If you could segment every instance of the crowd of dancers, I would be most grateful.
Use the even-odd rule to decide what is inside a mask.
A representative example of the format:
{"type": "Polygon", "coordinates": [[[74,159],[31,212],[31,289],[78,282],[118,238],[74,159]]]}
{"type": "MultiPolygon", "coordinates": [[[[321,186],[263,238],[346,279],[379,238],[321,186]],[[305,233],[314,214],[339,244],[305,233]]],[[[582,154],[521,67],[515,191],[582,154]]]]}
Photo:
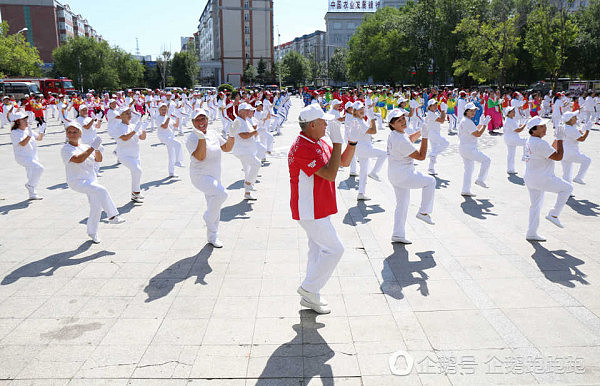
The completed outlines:
{"type": "MultiPolygon", "coordinates": [[[[555,205],[545,218],[562,229],[559,216],[573,190],[573,182],[582,184],[592,160],[579,149],[600,117],[600,99],[597,93],[589,92],[577,97],[560,93],[546,95],[462,90],[388,90],[365,88],[345,91],[300,91],[305,104],[298,117],[300,133],[290,148],[288,159],[290,175],[292,216],[307,233],[309,245],[307,275],[297,292],[302,296],[301,304],[320,313],[330,313],[327,301],[319,294],[345,250],[330,220],[330,216],[337,212],[335,179],[342,167],[349,167],[350,176],[358,177],[358,201],[370,200],[367,191],[368,178],[381,182],[380,173],[388,160],[388,178],[395,192],[396,202],[391,242],[409,244],[405,229],[411,190],[422,189],[421,203],[415,217],[433,226],[436,163],[450,142],[446,135],[457,135],[459,153],[463,161],[464,170],[461,194],[468,197],[474,196],[472,183],[484,189],[492,159],[480,150],[478,143],[482,135],[503,135],[506,146],[507,174],[517,174],[517,148],[525,164],[524,180],[531,200],[526,240],[540,242],[546,239],[538,233],[544,192],[558,193],[555,205]],[[372,137],[385,128],[390,130],[386,150],[375,147],[372,137]],[[415,161],[429,160],[426,174],[416,171],[415,161]],[[551,123],[555,139],[549,142],[544,139],[551,123]],[[562,163],[562,177],[555,175],[554,162],[562,163]],[[573,164],[580,164],[577,173],[573,178],[573,164]],[[444,123],[448,123],[448,133],[441,132],[444,123]],[[476,163],[480,169],[473,182],[476,163]]],[[[36,189],[44,168],[37,157],[36,142],[43,140],[48,116],[56,116],[65,127],[66,139],[61,152],[69,188],[87,195],[91,207],[86,229],[93,242],[99,242],[98,227],[102,211],[106,212],[109,223],[123,223],[108,191],[98,181],[104,149],[97,131],[103,121],[107,121],[107,132],[116,142],[115,156],[131,172],[131,200],[137,203],[144,201],[140,185],[142,174],[139,143],[154,131],[167,149],[167,170],[169,178],[177,178],[175,168],[184,166],[183,144],[177,138],[188,126],[192,129],[184,143],[190,154],[189,170],[193,186],[204,193],[208,205],[204,214],[208,242],[217,248],[224,247],[218,236],[221,206],[228,196],[221,182],[221,153],[230,152],[240,160],[244,174],[244,200],[255,200],[258,171],[273,150],[274,136],[280,134],[291,105],[290,93],[286,91],[249,90],[197,93],[185,91],[180,93],[153,91],[143,93],[129,91],[96,97],[91,91],[84,98],[59,96],[52,102],[3,100],[2,122],[10,122],[15,161],[26,169],[29,200],[42,199],[36,189]],[[208,130],[209,122],[221,121],[220,130],[208,130]]]]}

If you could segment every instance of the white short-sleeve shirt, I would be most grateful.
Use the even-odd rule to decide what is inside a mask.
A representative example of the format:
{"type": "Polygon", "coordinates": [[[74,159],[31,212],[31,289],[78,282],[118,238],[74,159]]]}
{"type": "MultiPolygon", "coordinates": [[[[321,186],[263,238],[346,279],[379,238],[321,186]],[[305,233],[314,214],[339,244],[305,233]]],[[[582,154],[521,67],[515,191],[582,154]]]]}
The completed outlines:
{"type": "Polygon", "coordinates": [[[471,134],[477,130],[477,128],[472,120],[464,116],[459,125],[458,133],[459,139],[459,146],[466,149],[475,149],[477,146],[477,137],[471,134]]]}
{"type": "Polygon", "coordinates": [[[525,147],[526,171],[524,175],[525,179],[534,179],[542,177],[554,176],[554,161],[548,158],[555,152],[555,149],[546,141],[538,137],[531,136],[527,141],[525,147]]]}
{"type": "Polygon", "coordinates": [[[126,156],[135,158],[139,157],[139,137],[137,134],[132,136],[129,140],[125,141],[120,138],[121,136],[129,134],[133,130],[132,125],[127,125],[121,122],[116,125],[115,128],[117,148],[118,155],[126,156]]]}
{"type": "Polygon", "coordinates": [[[37,148],[36,141],[33,137],[29,141],[24,147],[18,144],[33,132],[28,128],[24,130],[17,129],[11,130],[11,140],[13,147],[15,158],[28,159],[33,159],[37,158],[37,148]]]}
{"type": "Polygon", "coordinates": [[[80,163],[70,162],[71,158],[81,154],[88,150],[89,146],[85,144],[80,144],[76,147],[68,143],[63,146],[61,150],[61,157],[65,166],[67,183],[79,180],[88,180],[92,181],[96,179],[96,176],[94,168],[94,154],[90,155],[84,162],[80,163]]]}
{"type": "MultiPolygon", "coordinates": [[[[210,130],[205,134],[206,148],[206,157],[201,161],[192,156],[191,155],[190,170],[190,174],[192,177],[202,175],[208,175],[220,181],[221,175],[221,161],[222,151],[221,146],[226,143],[225,139],[215,131],[210,130]]],[[[193,130],[188,136],[186,140],[186,146],[190,154],[194,152],[198,144],[198,137],[193,130]]]]}
{"type": "Polygon", "coordinates": [[[395,130],[392,130],[388,138],[387,146],[388,162],[389,170],[399,170],[414,169],[414,160],[409,155],[417,151],[406,134],[395,130]]]}

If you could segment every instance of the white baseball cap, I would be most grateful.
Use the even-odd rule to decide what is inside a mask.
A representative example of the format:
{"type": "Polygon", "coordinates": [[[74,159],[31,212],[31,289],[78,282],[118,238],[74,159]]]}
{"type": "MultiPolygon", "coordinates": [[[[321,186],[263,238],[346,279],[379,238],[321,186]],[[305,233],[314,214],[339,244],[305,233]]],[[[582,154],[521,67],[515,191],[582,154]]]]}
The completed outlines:
{"type": "Polygon", "coordinates": [[[364,108],[364,104],[360,101],[355,101],[357,102],[354,102],[352,107],[356,110],[358,110],[364,108]]]}
{"type": "Polygon", "coordinates": [[[353,106],[353,102],[349,101],[345,103],[344,109],[347,110],[348,108],[352,108],[353,106]]]}
{"type": "Polygon", "coordinates": [[[250,110],[252,111],[256,109],[249,104],[244,102],[239,105],[238,110],[250,110]]]}
{"type": "Polygon", "coordinates": [[[209,117],[208,116],[207,112],[203,109],[199,109],[195,111],[194,112],[192,115],[192,119],[196,119],[198,116],[203,115],[207,117],[209,117]]]}
{"type": "Polygon", "coordinates": [[[574,117],[576,117],[579,115],[579,111],[567,111],[569,112],[565,112],[562,116],[562,121],[566,123],[574,117]]]}
{"type": "Polygon", "coordinates": [[[402,109],[393,109],[387,116],[388,120],[390,121],[395,118],[398,118],[407,114],[409,113],[406,110],[402,109]]]}
{"type": "Polygon", "coordinates": [[[330,103],[331,106],[333,106],[341,104],[341,103],[342,102],[337,99],[333,99],[330,103]]]}
{"type": "Polygon", "coordinates": [[[17,112],[11,115],[11,121],[16,121],[20,119],[27,118],[28,116],[27,114],[22,111],[17,111],[17,112]]]}
{"type": "Polygon", "coordinates": [[[473,102],[468,102],[465,106],[465,111],[468,110],[470,110],[477,109],[477,108],[473,102]]]}
{"type": "Polygon", "coordinates": [[[529,130],[539,125],[543,125],[548,123],[549,121],[548,119],[544,119],[539,116],[536,116],[529,119],[526,124],[526,128],[529,130]]]}
{"type": "Polygon", "coordinates": [[[438,101],[437,103],[437,100],[433,99],[430,99],[427,103],[427,107],[429,107],[433,105],[437,105],[438,101]]]}
{"type": "Polygon", "coordinates": [[[65,128],[65,132],[68,127],[73,127],[77,129],[81,132],[82,132],[82,128],[80,124],[76,121],[70,121],[65,128]]]}
{"type": "Polygon", "coordinates": [[[304,107],[301,111],[298,119],[300,123],[304,123],[311,122],[318,119],[331,120],[335,119],[335,115],[326,113],[317,105],[311,105],[304,107]]]}
{"type": "Polygon", "coordinates": [[[516,109],[516,106],[510,106],[506,108],[506,112],[507,114],[512,111],[516,109]]]}

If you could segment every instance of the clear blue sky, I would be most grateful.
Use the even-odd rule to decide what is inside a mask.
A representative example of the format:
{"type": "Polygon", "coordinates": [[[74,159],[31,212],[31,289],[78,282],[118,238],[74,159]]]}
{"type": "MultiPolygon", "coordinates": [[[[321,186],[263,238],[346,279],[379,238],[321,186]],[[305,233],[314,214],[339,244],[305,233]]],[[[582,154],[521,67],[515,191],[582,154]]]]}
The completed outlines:
{"type": "MultiPolygon", "coordinates": [[[[148,0],[104,0],[100,1],[80,0],[62,0],[75,12],[82,15],[111,45],[116,45],[135,54],[136,36],[139,40],[140,54],[155,56],[162,52],[163,47],[175,52],[180,50],[180,36],[190,36],[197,30],[198,20],[208,0],[172,0],[168,1],[148,0]]],[[[274,24],[279,27],[282,43],[317,29],[325,30],[324,16],[327,10],[328,0],[274,0],[274,24]]],[[[274,44],[278,44],[277,27],[274,27],[274,44]]]]}

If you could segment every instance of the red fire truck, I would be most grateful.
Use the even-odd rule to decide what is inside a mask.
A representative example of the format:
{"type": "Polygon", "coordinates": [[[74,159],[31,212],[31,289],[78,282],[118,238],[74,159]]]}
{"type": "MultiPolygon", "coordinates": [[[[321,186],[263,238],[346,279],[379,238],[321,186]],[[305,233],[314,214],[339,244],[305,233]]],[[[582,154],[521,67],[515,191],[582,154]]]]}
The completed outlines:
{"type": "Polygon", "coordinates": [[[47,98],[51,93],[62,94],[64,95],[73,93],[75,90],[72,83],[72,80],[62,77],[57,79],[45,78],[7,78],[2,81],[6,83],[17,82],[30,82],[36,84],[44,95],[47,98]]]}

